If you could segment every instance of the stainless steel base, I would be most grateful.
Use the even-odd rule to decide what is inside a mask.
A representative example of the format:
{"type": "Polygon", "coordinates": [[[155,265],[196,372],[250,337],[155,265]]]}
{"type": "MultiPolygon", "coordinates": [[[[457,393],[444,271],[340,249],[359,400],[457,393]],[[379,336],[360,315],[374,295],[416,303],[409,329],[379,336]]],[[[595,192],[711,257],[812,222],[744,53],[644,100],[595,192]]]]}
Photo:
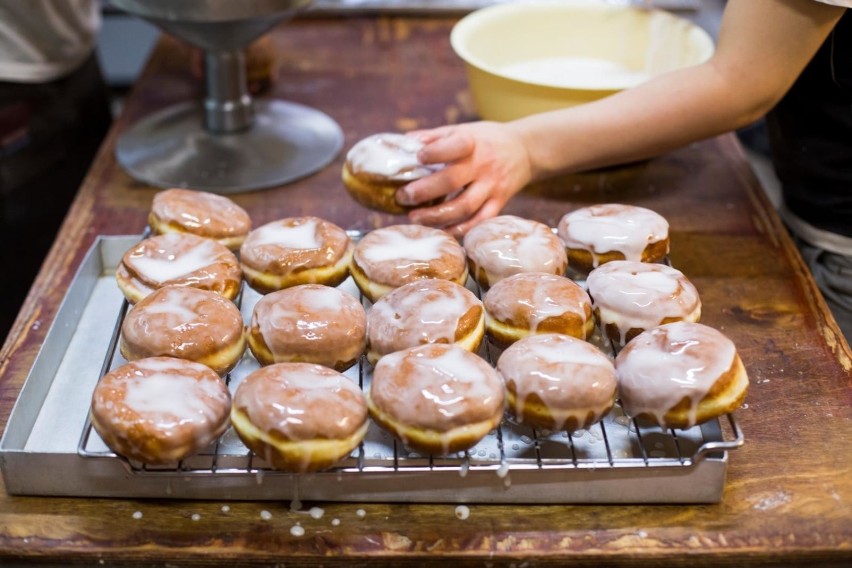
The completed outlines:
{"type": "Polygon", "coordinates": [[[160,187],[184,187],[224,194],[245,192],[279,186],[314,173],[329,164],[339,153],[343,144],[343,132],[334,120],[322,112],[300,104],[276,100],[256,100],[254,124],[247,131],[231,134],[213,134],[203,129],[203,110],[200,102],[189,102],[169,107],[147,117],[120,136],[116,148],[117,159],[133,178],[160,187]]]}

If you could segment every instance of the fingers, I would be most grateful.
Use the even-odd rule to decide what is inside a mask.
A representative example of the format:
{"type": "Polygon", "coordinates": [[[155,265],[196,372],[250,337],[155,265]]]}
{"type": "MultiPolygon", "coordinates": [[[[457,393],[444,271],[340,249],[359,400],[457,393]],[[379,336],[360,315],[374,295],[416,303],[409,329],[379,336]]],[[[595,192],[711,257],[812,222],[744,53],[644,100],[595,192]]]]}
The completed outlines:
{"type": "Polygon", "coordinates": [[[468,157],[474,152],[475,144],[474,138],[470,135],[458,130],[450,131],[446,136],[440,136],[425,144],[418,154],[418,158],[422,163],[429,164],[452,163],[468,157]]]}
{"type": "Polygon", "coordinates": [[[434,199],[446,196],[462,188],[473,180],[473,175],[469,165],[463,163],[448,166],[433,174],[410,183],[396,191],[396,199],[399,204],[407,206],[425,203],[434,199]]]}
{"type": "Polygon", "coordinates": [[[434,206],[417,209],[409,212],[409,219],[415,223],[439,227],[454,226],[470,218],[480,210],[490,195],[490,185],[483,183],[473,183],[454,198],[434,206]]]}

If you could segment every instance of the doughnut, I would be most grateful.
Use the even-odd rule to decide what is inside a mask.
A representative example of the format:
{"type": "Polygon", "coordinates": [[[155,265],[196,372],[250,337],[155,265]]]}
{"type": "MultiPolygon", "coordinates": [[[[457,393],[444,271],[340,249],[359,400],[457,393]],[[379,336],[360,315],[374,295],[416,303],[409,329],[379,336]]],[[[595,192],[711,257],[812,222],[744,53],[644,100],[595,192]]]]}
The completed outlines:
{"type": "Polygon", "coordinates": [[[374,302],[392,290],[413,281],[430,278],[445,279],[462,285],[466,283],[468,272],[464,250],[454,238],[442,230],[418,225],[395,225],[370,231],[355,245],[350,270],[356,285],[367,298],[374,302]]]}
{"type": "Polygon", "coordinates": [[[354,365],[364,351],[366,343],[366,312],[360,302],[351,295],[336,288],[314,284],[306,284],[289,288],[266,295],[255,304],[250,325],[247,332],[249,348],[261,365],[285,362],[305,362],[323,365],[342,371],[354,365]]]}
{"type": "Polygon", "coordinates": [[[257,370],[246,376],[236,389],[231,410],[231,421],[235,431],[246,446],[276,469],[294,472],[311,472],[328,468],[351,453],[363,439],[368,427],[368,414],[364,395],[356,384],[338,372],[324,366],[307,363],[278,363],[257,370]]]}
{"type": "Polygon", "coordinates": [[[215,241],[190,234],[169,233],[145,239],[126,252],[116,270],[116,277],[118,285],[130,303],[136,303],[155,290],[170,285],[191,287],[215,292],[230,300],[235,299],[240,290],[242,279],[239,262],[234,254],[223,245],[215,241]]]}
{"type": "Polygon", "coordinates": [[[154,234],[177,233],[188,233],[215,240],[232,250],[237,251],[252,227],[248,213],[230,199],[224,196],[202,191],[175,188],[162,191],[154,196],[148,220],[154,234]]]}
{"type": "Polygon", "coordinates": [[[594,331],[595,322],[588,294],[578,285],[568,278],[546,273],[532,272],[517,274],[501,280],[488,291],[483,301],[486,312],[486,334],[496,346],[505,347],[526,336],[544,333],[559,333],[582,339],[590,337],[594,331]]]}
{"type": "Polygon", "coordinates": [[[509,412],[520,423],[544,429],[570,432],[586,428],[599,421],[613,406],[616,396],[616,375],[612,360],[590,343],[561,334],[542,334],[527,337],[514,343],[500,355],[496,367],[506,385],[509,412]]]}
{"type": "Polygon", "coordinates": [[[345,231],[331,222],[315,217],[298,217],[283,219],[266,224],[252,231],[240,249],[241,268],[248,285],[262,294],[301,284],[315,283],[336,286],[348,278],[352,244],[345,231]]]}
{"type": "Polygon", "coordinates": [[[503,215],[486,220],[475,225],[464,237],[463,244],[468,260],[470,273],[483,289],[488,288],[504,278],[522,272],[544,272],[563,276],[567,267],[567,258],[564,245],[548,226],[542,223],[509,215],[503,215]]]}
{"type": "Polygon", "coordinates": [[[646,419],[661,426],[672,428],[688,428],[733,411],[741,406],[745,398],[749,383],[746,371],[732,341],[720,332],[703,324],[681,321],[667,324],[645,331],[629,342],[616,358],[615,363],[620,398],[625,413],[632,418],[646,419]]]}
{"type": "Polygon", "coordinates": [[[621,347],[641,332],[663,324],[678,321],[697,322],[701,314],[701,302],[695,286],[679,271],[666,265],[628,261],[611,261],[591,271],[586,281],[596,319],[607,337],[621,347]]]}
{"type": "Polygon", "coordinates": [[[143,299],[130,309],[122,322],[120,348],[121,355],[129,361],[158,356],[168,356],[197,362],[206,365],[222,376],[233,369],[243,355],[246,345],[242,316],[238,308],[232,302],[213,292],[180,286],[166,286],[155,291],[143,299]]]}
{"type": "Polygon", "coordinates": [[[422,344],[437,343],[456,344],[472,352],[477,352],[484,336],[484,309],[480,300],[468,289],[453,282],[437,279],[428,279],[411,282],[390,292],[374,303],[367,316],[367,358],[373,364],[384,355],[422,344]]]}
{"type": "Polygon", "coordinates": [[[371,209],[394,214],[402,214],[413,207],[401,206],[396,200],[396,190],[410,182],[428,175],[438,170],[441,166],[424,165],[417,159],[417,154],[424,144],[416,138],[399,133],[378,133],[361,140],[348,151],[342,172],[342,181],[347,192],[360,204],[371,209]]]}
{"type": "Polygon", "coordinates": [[[558,224],[558,235],[566,246],[569,267],[583,273],[587,273],[598,266],[613,260],[626,260],[648,262],[658,262],[664,259],[669,251],[669,231],[668,222],[656,212],[637,206],[618,204],[601,204],[578,209],[563,216],[558,224]]]}
{"type": "Polygon", "coordinates": [[[494,368],[483,359],[456,345],[428,344],[385,355],[376,364],[367,397],[370,415],[377,424],[397,437],[408,447],[435,455],[443,455],[463,451],[473,446],[500,423],[504,412],[505,396],[503,383],[494,368]]]}
{"type": "Polygon", "coordinates": [[[231,397],[226,385],[212,369],[198,363],[169,357],[152,357],[128,363],[111,371],[101,378],[94,390],[90,413],[92,425],[108,447],[119,455],[147,464],[163,464],[179,461],[203,449],[217,439],[228,428],[231,397]]]}

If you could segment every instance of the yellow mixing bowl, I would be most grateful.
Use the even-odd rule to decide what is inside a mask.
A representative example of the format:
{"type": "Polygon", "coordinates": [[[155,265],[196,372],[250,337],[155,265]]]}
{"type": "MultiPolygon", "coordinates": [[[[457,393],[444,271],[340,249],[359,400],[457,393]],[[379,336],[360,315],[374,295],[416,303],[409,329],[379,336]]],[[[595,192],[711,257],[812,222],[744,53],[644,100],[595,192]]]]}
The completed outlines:
{"type": "Polygon", "coordinates": [[[713,41],[705,31],[688,21],[665,11],[626,6],[595,0],[564,0],[552,2],[524,2],[500,4],[472,12],[457,23],[451,34],[451,44],[456,54],[465,62],[470,87],[478,113],[483,119],[505,121],[536,113],[593,101],[630,87],[661,73],[703,62],[710,58],[714,49],[713,41]]]}

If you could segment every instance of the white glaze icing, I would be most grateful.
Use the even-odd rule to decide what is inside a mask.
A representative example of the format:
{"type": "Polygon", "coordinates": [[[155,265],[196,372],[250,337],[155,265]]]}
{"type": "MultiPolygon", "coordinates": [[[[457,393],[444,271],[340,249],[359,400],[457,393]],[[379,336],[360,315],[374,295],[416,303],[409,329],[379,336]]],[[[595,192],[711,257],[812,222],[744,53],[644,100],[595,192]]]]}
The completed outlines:
{"type": "Polygon", "coordinates": [[[504,351],[498,360],[497,369],[515,395],[514,415],[523,423],[524,417],[524,406],[529,396],[535,394],[545,406],[554,420],[557,429],[562,429],[570,418],[582,425],[590,412],[594,415],[593,421],[597,421],[611,406],[616,391],[616,377],[614,367],[610,359],[594,346],[582,340],[559,334],[543,334],[528,337],[516,342],[504,351]]]}
{"type": "Polygon", "coordinates": [[[198,234],[208,234],[217,236],[243,234],[250,229],[250,220],[247,213],[230,199],[224,196],[203,191],[180,189],[168,189],[155,195],[152,205],[152,213],[162,221],[173,222],[190,229],[199,229],[198,234]]]}
{"type": "Polygon", "coordinates": [[[221,245],[207,239],[199,239],[197,243],[185,250],[178,252],[180,246],[185,240],[185,236],[178,234],[167,234],[157,237],[159,246],[156,251],[157,256],[143,255],[139,256],[129,255],[128,260],[134,271],[143,276],[147,280],[158,283],[162,283],[185,276],[217,262],[221,254],[221,245]]]}
{"type": "Polygon", "coordinates": [[[688,319],[697,317],[700,307],[700,301],[697,290],[680,271],[664,265],[629,261],[612,261],[593,270],[587,277],[587,286],[602,327],[613,323],[620,332],[620,344],[624,346],[627,332],[632,328],[644,330],[657,326],[666,318],[688,319]]]}
{"type": "Polygon", "coordinates": [[[488,419],[503,406],[504,396],[502,382],[494,369],[484,360],[460,347],[436,344],[416,347],[386,355],[376,365],[370,391],[373,402],[384,411],[403,423],[442,432],[463,425],[488,419]]]}
{"type": "Polygon", "coordinates": [[[487,316],[503,322],[511,320],[519,323],[523,322],[532,333],[536,332],[540,324],[549,318],[561,316],[568,313],[578,315],[584,324],[591,309],[591,302],[586,292],[574,282],[562,276],[538,272],[516,274],[502,280],[489,290],[484,300],[487,316]]]}
{"type": "Polygon", "coordinates": [[[668,238],[668,223],[662,216],[648,209],[634,206],[617,204],[606,204],[587,207],[573,211],[563,216],[558,225],[558,234],[568,248],[586,250],[592,254],[594,266],[599,264],[599,255],[609,252],[619,252],[624,255],[625,260],[641,261],[643,252],[648,245],[668,238]]]}
{"type": "Polygon", "coordinates": [[[291,356],[298,353],[329,358],[329,364],[333,363],[335,355],[339,354],[343,362],[359,355],[365,342],[366,324],[366,313],[359,301],[349,294],[338,289],[326,286],[309,284],[293,287],[266,295],[255,306],[252,318],[252,332],[257,329],[273,356],[291,356]]]}
{"type": "Polygon", "coordinates": [[[502,278],[521,272],[546,272],[560,275],[564,273],[567,263],[565,248],[557,236],[545,224],[509,215],[503,215],[486,220],[473,227],[464,238],[464,248],[469,258],[477,265],[489,273],[489,284],[493,285],[502,278]]]}
{"type": "Polygon", "coordinates": [[[322,438],[329,439],[342,439],[351,435],[365,422],[367,415],[366,402],[358,386],[342,374],[323,366],[304,363],[282,363],[263,368],[249,375],[240,385],[235,394],[235,405],[244,411],[255,426],[266,432],[279,433],[289,440],[300,441],[322,438]]]}
{"type": "Polygon", "coordinates": [[[417,154],[424,144],[414,137],[393,133],[381,133],[373,135],[361,140],[352,147],[347,154],[347,160],[353,172],[377,175],[400,181],[411,181],[427,175],[435,171],[436,167],[423,165],[417,158],[417,154]]]}
{"type": "Polygon", "coordinates": [[[616,369],[623,407],[628,416],[636,416],[645,413],[655,417],[659,423],[665,423],[664,414],[686,398],[690,405],[690,423],[694,424],[697,405],[708,393],[718,378],[732,367],[736,353],[734,343],[718,331],[702,324],[686,322],[674,322],[644,332],[629,342],[616,358],[616,369]]]}
{"type": "Polygon", "coordinates": [[[449,281],[428,279],[410,283],[393,291],[376,302],[368,314],[368,339],[372,350],[382,355],[391,352],[422,344],[440,342],[453,343],[459,323],[459,319],[471,309],[482,304],[474,294],[462,286],[449,281]]]}
{"type": "Polygon", "coordinates": [[[316,218],[307,218],[297,224],[284,224],[280,221],[269,223],[260,227],[251,233],[250,246],[276,245],[292,249],[319,249],[323,244],[317,233],[318,224],[316,218]]]}

